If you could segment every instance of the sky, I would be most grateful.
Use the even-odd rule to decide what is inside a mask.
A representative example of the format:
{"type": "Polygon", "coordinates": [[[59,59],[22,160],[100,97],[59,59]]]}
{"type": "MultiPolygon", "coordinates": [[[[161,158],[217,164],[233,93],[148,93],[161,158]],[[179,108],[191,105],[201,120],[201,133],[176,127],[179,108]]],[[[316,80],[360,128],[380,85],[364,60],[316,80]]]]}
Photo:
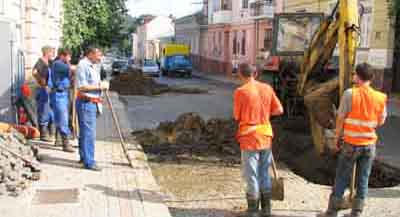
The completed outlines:
{"type": "Polygon", "coordinates": [[[127,0],[127,7],[129,10],[129,14],[135,17],[145,14],[162,15],[167,16],[171,14],[178,18],[184,16],[191,14],[201,9],[202,5],[200,4],[192,4],[195,3],[199,3],[204,0],[127,0]]]}

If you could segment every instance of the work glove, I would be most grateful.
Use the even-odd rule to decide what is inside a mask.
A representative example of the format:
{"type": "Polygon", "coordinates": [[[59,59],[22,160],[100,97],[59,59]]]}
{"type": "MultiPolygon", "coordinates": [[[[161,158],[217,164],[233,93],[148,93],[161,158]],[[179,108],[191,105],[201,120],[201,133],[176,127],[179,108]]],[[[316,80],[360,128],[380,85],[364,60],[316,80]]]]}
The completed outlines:
{"type": "Polygon", "coordinates": [[[109,82],[107,81],[101,81],[99,87],[100,85],[100,89],[103,90],[108,90],[110,86],[109,82]]]}

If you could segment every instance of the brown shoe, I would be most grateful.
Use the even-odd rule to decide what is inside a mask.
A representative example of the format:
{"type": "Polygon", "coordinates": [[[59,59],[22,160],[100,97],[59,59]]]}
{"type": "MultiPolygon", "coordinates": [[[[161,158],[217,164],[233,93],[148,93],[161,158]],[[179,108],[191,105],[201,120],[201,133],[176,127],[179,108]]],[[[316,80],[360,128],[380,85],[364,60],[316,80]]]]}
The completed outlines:
{"type": "Polygon", "coordinates": [[[75,151],[70,143],[68,138],[63,136],[62,138],[63,150],[65,152],[72,153],[76,152],[75,151]]]}

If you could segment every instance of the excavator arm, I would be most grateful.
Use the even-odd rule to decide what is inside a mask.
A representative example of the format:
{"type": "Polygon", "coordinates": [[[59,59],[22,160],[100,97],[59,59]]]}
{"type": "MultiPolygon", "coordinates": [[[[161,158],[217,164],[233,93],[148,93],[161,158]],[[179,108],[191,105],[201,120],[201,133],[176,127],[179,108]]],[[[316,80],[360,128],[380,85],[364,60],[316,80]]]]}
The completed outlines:
{"type": "MultiPolygon", "coordinates": [[[[331,16],[323,21],[311,40],[310,46],[304,55],[298,79],[297,91],[299,95],[304,97],[304,101],[310,117],[313,140],[316,147],[317,152],[323,153],[327,147],[337,144],[332,144],[334,136],[336,113],[336,103],[338,98],[342,96],[343,91],[351,86],[352,73],[354,69],[356,58],[356,52],[359,36],[358,30],[359,26],[358,0],[339,0],[331,16]],[[339,48],[339,75],[322,82],[316,79],[315,73],[324,73],[322,69],[332,56],[337,44],[339,48]]],[[[329,75],[322,75],[328,78],[329,75]]]]}

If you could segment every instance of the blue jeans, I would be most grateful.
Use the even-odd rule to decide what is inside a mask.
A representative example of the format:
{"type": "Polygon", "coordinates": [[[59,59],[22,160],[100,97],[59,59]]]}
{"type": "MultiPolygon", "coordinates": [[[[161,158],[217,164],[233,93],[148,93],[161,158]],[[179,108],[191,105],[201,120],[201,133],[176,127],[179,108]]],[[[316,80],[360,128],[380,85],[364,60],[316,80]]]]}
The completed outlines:
{"type": "Polygon", "coordinates": [[[41,87],[37,89],[36,102],[37,100],[37,106],[38,122],[39,126],[46,127],[50,124],[54,122],[54,115],[52,110],[50,106],[50,103],[49,94],[45,88],[41,87]]]}
{"type": "Polygon", "coordinates": [[[92,168],[95,164],[94,156],[95,150],[96,127],[96,123],[97,107],[95,103],[90,102],[78,99],[76,103],[80,129],[79,136],[79,152],[81,160],[83,160],[84,166],[87,168],[92,168]]]}
{"type": "Polygon", "coordinates": [[[344,193],[346,189],[349,185],[351,180],[352,170],[354,163],[357,163],[356,188],[357,188],[356,195],[356,199],[365,199],[368,193],[368,186],[369,178],[374,160],[376,155],[376,149],[375,145],[364,146],[353,146],[349,144],[344,144],[338,159],[338,163],[337,167],[336,174],[335,184],[333,188],[333,195],[337,198],[343,198],[344,193]]]}
{"type": "Polygon", "coordinates": [[[52,92],[50,95],[50,104],[52,108],[53,109],[55,122],[57,129],[63,137],[67,137],[71,135],[71,131],[69,127],[69,92],[67,91],[63,91],[61,92],[52,92]]]}
{"type": "Polygon", "coordinates": [[[262,150],[258,151],[241,151],[242,159],[242,175],[244,180],[246,184],[246,192],[248,196],[255,198],[259,198],[260,193],[270,193],[272,187],[271,178],[269,174],[269,169],[272,159],[271,150],[262,150]]]}

